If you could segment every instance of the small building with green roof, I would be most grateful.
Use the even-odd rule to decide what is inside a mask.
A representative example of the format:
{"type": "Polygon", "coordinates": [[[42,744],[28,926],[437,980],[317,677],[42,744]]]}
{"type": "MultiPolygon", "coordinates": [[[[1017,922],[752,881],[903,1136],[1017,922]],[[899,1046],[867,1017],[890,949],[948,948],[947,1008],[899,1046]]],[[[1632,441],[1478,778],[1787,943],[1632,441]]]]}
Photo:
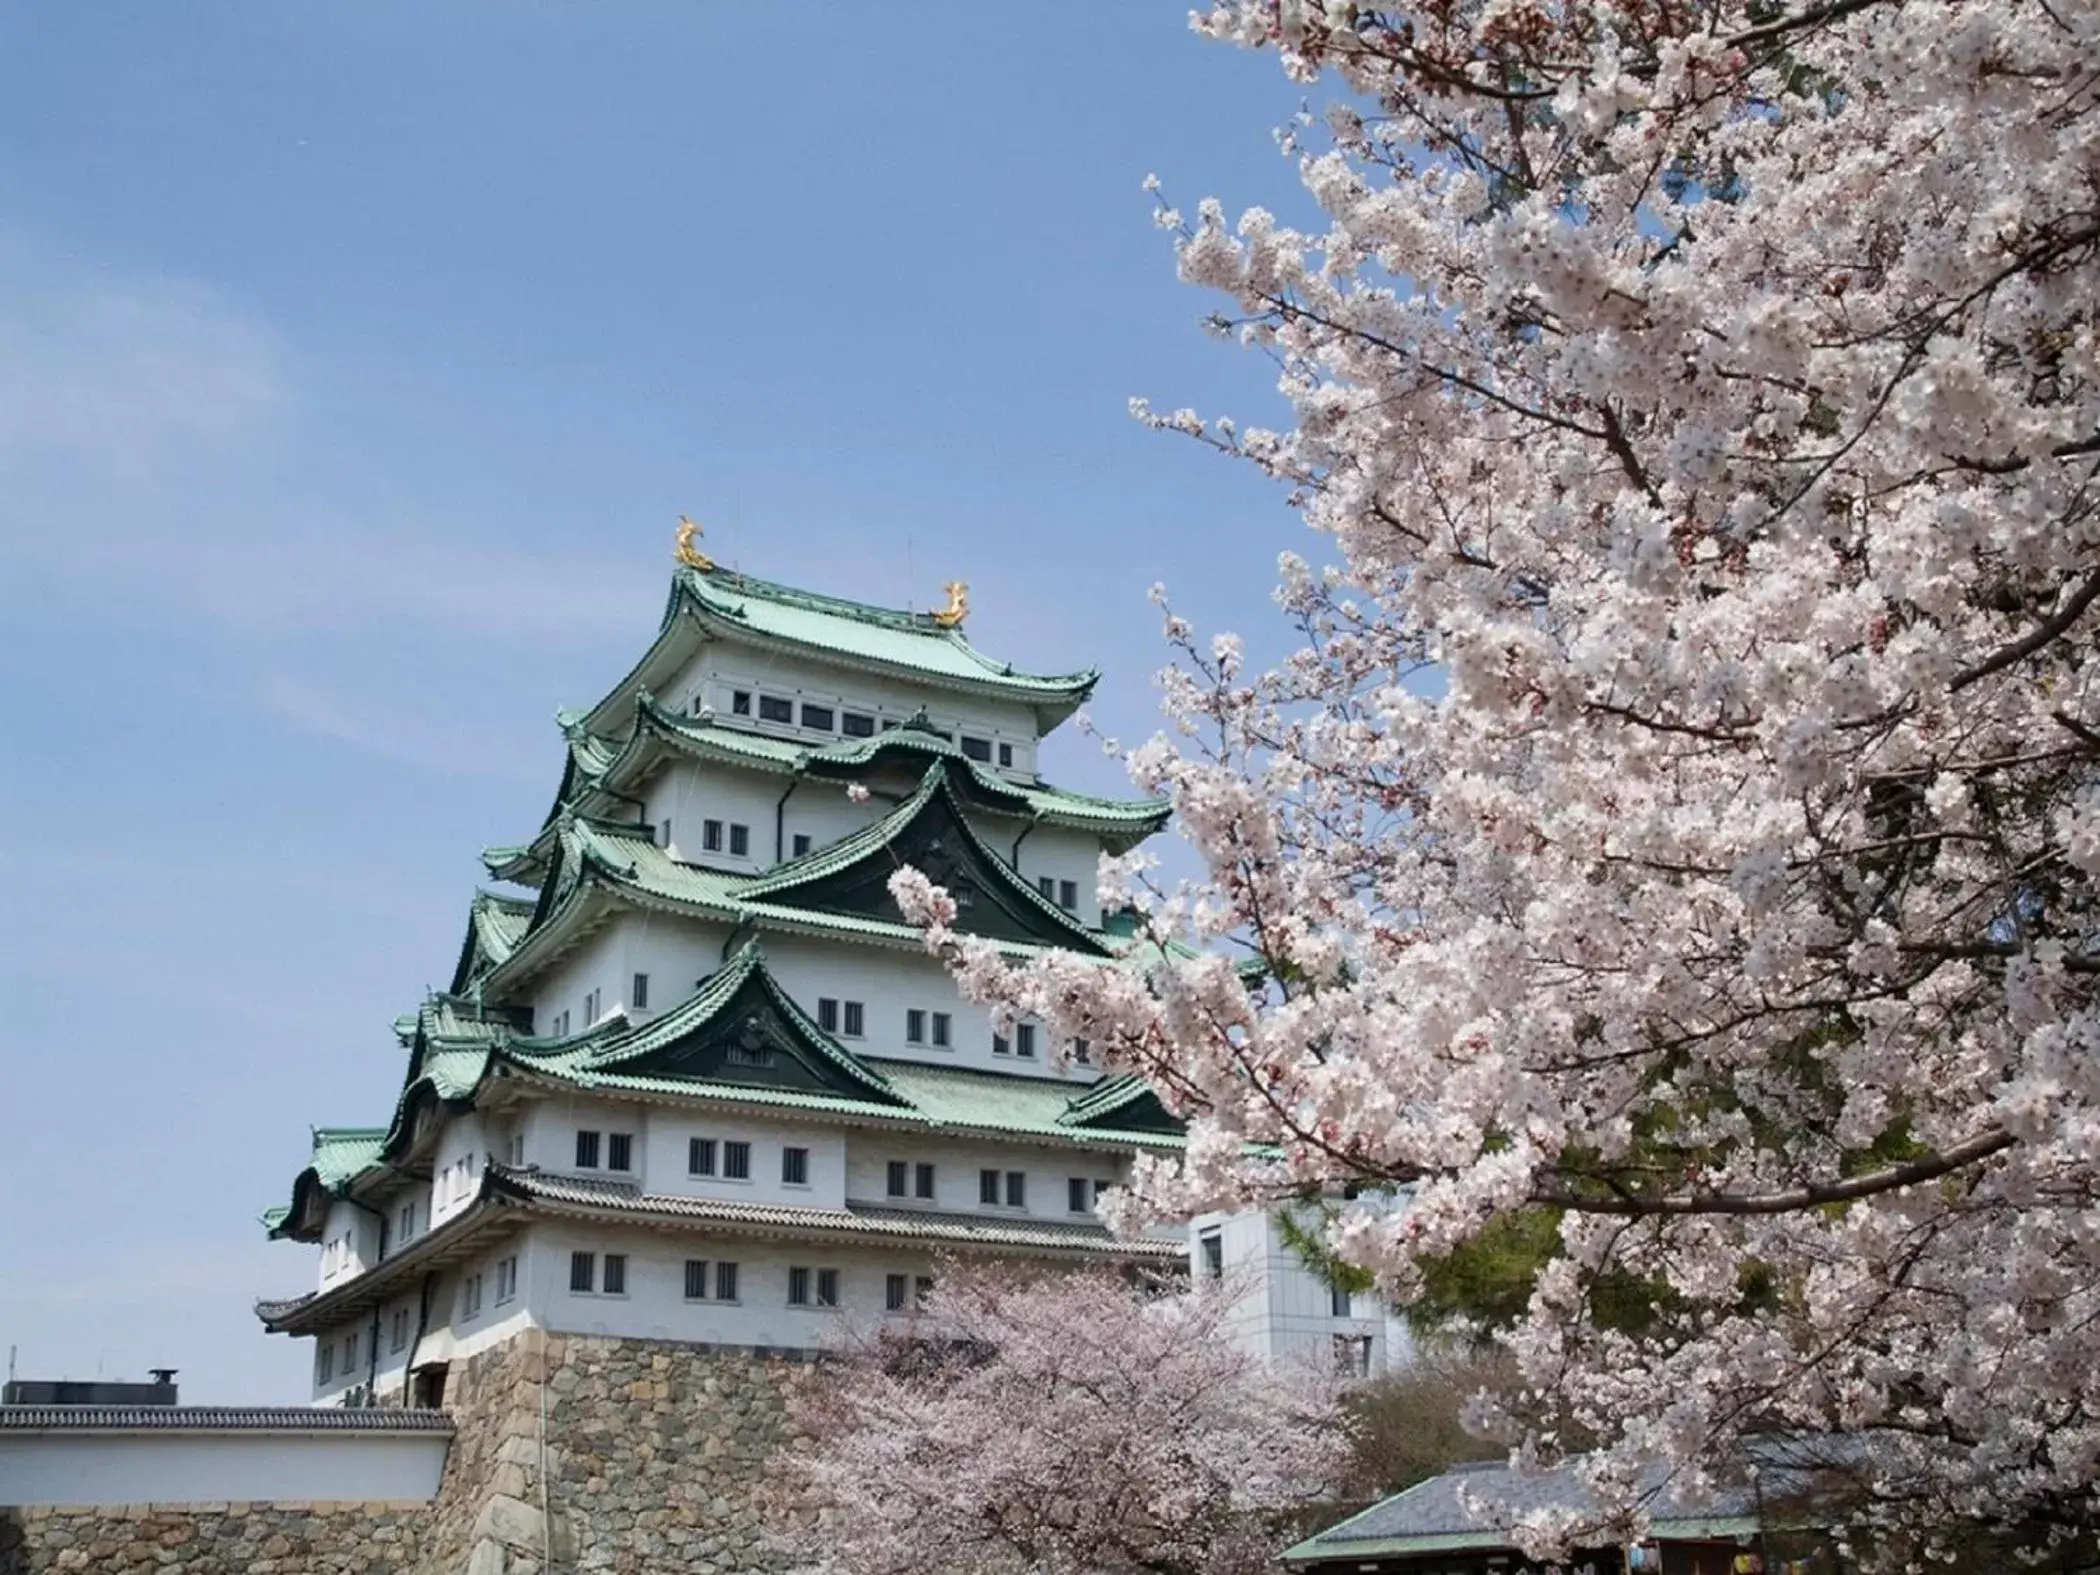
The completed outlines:
{"type": "Polygon", "coordinates": [[[313,1396],[321,1403],[441,1402],[450,1366],[532,1329],[774,1350],[822,1348],[844,1316],[906,1316],[948,1254],[1179,1268],[1191,1251],[1186,1232],[1115,1239],[1094,1212],[1138,1154],[1177,1148],[1181,1126],[1148,1086],[1093,1066],[1089,1050],[966,1002],[889,897],[889,875],[913,864],[951,889],[963,928],[1023,959],[1052,949],[1132,967],[1130,929],[1095,898],[1097,863],[1160,830],[1167,805],[1068,792],[1040,776],[1040,742],[1086,699],[1096,673],[1029,674],[981,653],[965,635],[962,588],[939,613],[878,608],[728,572],[685,545],[655,640],[595,705],[561,714],[555,790],[542,823],[485,852],[448,982],[392,1025],[406,1064],[393,1111],[357,1112],[369,1125],[315,1127],[309,1161],[262,1219],[270,1236],[319,1249],[310,1286],[258,1303],[269,1330],[314,1340],[313,1396]]]}

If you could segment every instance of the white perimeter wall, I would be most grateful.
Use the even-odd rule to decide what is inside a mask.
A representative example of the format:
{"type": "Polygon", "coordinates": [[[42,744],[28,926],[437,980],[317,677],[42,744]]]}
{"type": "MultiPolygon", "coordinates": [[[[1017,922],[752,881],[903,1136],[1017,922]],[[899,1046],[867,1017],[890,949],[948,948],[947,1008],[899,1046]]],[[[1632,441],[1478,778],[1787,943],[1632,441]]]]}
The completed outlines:
{"type": "Polygon", "coordinates": [[[214,1432],[10,1432],[0,1433],[0,1505],[19,1507],[42,1505],[88,1506],[279,1501],[428,1501],[436,1495],[450,1437],[442,1433],[284,1432],[233,1430],[214,1432]]]}

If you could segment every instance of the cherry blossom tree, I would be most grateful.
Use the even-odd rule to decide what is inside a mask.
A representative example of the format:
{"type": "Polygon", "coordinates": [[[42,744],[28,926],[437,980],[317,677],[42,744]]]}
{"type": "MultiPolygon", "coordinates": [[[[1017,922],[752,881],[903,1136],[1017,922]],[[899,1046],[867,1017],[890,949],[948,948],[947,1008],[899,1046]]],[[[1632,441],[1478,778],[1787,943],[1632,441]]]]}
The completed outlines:
{"type": "Polygon", "coordinates": [[[1155,966],[1108,971],[1063,958],[1018,973],[951,928],[943,895],[907,872],[895,884],[971,992],[1089,1038],[1113,1066],[1144,1072],[1193,1123],[1185,1162],[1140,1177],[1131,1217],[1352,1191],[1326,1225],[1326,1247],[1403,1302],[1485,1233],[1542,1228],[1547,1246],[1506,1338],[1521,1372],[1525,1450],[1549,1458],[1573,1432],[1606,1440],[1590,1469],[1623,1500],[1638,1461],[1716,1462],[1747,1428],[1864,1440],[1875,1516],[1916,1526],[1968,1519],[2090,1536],[2100,1475],[2100,710],[2093,633],[2100,624],[2100,10],[2089,0],[1423,0],[1415,6],[1227,0],[1195,25],[1338,89],[1332,110],[1287,132],[1322,225],[1161,207],[1185,277],[1220,301],[1215,327],[1277,360],[1294,430],[1137,410],[1286,482],[1333,567],[1284,558],[1279,598],[1300,648],[1272,672],[1245,672],[1240,644],[1169,617],[1168,732],[1128,757],[1137,780],[1171,796],[1204,878],[1156,888],[1137,859],[1104,866],[1103,896],[1141,909],[1155,966]]]}
{"type": "Polygon", "coordinates": [[[850,1344],[805,1393],[793,1418],[810,1443],[779,1456],[777,1546],[799,1568],[865,1575],[1120,1575],[1231,1575],[1268,1569],[1296,1514],[1326,1494],[1348,1466],[1349,1440],[1334,1383],[1314,1375],[1268,1370],[1224,1333],[1235,1290],[1221,1281],[1152,1298],[1105,1271],[1031,1275],[1011,1268],[956,1265],[943,1274],[920,1313],[850,1344]]]}

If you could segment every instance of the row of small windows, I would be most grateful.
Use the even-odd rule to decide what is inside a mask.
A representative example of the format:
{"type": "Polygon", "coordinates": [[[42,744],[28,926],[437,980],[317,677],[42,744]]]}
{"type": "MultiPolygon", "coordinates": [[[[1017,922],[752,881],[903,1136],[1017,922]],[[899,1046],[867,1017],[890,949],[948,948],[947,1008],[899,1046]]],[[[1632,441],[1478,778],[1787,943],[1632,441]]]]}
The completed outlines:
{"type": "MultiPolygon", "coordinates": [[[[579,1250],[571,1253],[570,1290],[575,1294],[618,1296],[627,1294],[628,1256],[579,1250]]],[[[741,1269],[736,1261],[687,1259],[683,1263],[683,1299],[694,1302],[736,1303],[740,1301],[741,1269]]],[[[841,1304],[841,1271],[834,1267],[792,1265],[786,1270],[785,1303],[788,1307],[835,1309],[841,1304]]],[[[898,1312],[923,1302],[933,1287],[932,1276],[891,1273],[885,1276],[885,1309],[898,1312]]]]}
{"type": "Polygon", "coordinates": [[[1036,883],[1039,894],[1064,910],[1076,912],[1078,904],[1078,886],[1075,880],[1059,880],[1049,876],[1038,876],[1036,883]]]}
{"type": "MultiPolygon", "coordinates": [[[[730,692],[730,711],[733,716],[751,718],[755,714],[759,721],[852,738],[867,738],[899,726],[896,720],[806,700],[798,703],[786,697],[737,688],[730,692]]],[[[1011,769],[1015,762],[1014,744],[962,733],[958,743],[966,758],[990,765],[995,759],[1001,768],[1011,769]]],[[[939,729],[940,737],[955,743],[958,735],[939,729]]],[[[694,706],[699,710],[704,703],[696,696],[694,706]]]]}
{"type": "MultiPolygon", "coordinates": [[[[480,1271],[462,1278],[457,1296],[461,1322],[481,1314],[487,1301],[498,1307],[515,1300],[518,1292],[518,1259],[514,1254],[497,1261],[489,1277],[480,1271]]],[[[326,1384],[335,1378],[340,1353],[340,1370],[347,1379],[355,1374],[361,1349],[376,1360],[378,1353],[379,1331],[374,1328],[368,1348],[357,1330],[349,1333],[339,1343],[331,1338],[318,1342],[316,1356],[318,1382],[326,1384]]],[[[394,1356],[406,1352],[412,1331],[411,1308],[403,1305],[392,1310],[387,1326],[386,1350],[394,1356]]]]}
{"type": "MultiPolygon", "coordinates": [[[[628,1005],[633,1011],[647,1010],[650,998],[649,975],[643,971],[632,975],[628,1005]]],[[[594,988],[585,994],[582,1006],[581,1026],[586,1029],[594,1025],[602,1015],[603,1003],[602,989],[594,988]]],[[[573,1025],[570,1010],[565,1008],[548,1019],[548,1035],[554,1038],[568,1038],[573,1025]]]]}

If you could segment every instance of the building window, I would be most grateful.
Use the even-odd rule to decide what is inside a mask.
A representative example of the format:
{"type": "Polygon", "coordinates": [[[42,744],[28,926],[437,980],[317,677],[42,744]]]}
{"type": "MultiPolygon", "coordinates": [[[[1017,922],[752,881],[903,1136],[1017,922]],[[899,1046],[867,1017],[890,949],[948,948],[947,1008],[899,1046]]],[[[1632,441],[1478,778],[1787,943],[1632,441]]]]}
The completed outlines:
{"type": "Polygon", "coordinates": [[[354,1370],[357,1364],[359,1347],[359,1335],[354,1331],[345,1338],[342,1364],[345,1375],[349,1376],[354,1370]]]}
{"type": "Polygon", "coordinates": [[[481,1312],[483,1293],[483,1276],[478,1273],[466,1277],[462,1284],[462,1319],[470,1319],[481,1312]]]}
{"type": "Polygon", "coordinates": [[[723,1173],[725,1179],[750,1180],[750,1145],[748,1141],[729,1140],[723,1143],[723,1173]]]}
{"type": "Polygon", "coordinates": [[[707,1300],[709,1263],[704,1260],[686,1260],[684,1266],[684,1296],[687,1301],[707,1300]]]}
{"type": "Polygon", "coordinates": [[[1071,880],[1060,880],[1057,902],[1059,906],[1069,911],[1076,911],[1078,904],[1078,890],[1076,882],[1071,880]]]}
{"type": "Polygon", "coordinates": [[[1015,1053],[1018,1058],[1033,1059],[1036,1055],[1037,1030],[1034,1024],[1023,1023],[1015,1025],[1014,1036],[1015,1053]]]}
{"type": "Polygon", "coordinates": [[[585,995],[583,1015],[585,1026],[587,1028],[596,1023],[600,1015],[601,991],[595,988],[585,995]]]}
{"type": "Polygon", "coordinates": [[[934,1289],[934,1280],[932,1276],[923,1275],[915,1277],[914,1288],[914,1307],[923,1308],[934,1289]]]}
{"type": "Polygon", "coordinates": [[[1080,1065],[1093,1065],[1091,1041],[1083,1037],[1075,1037],[1071,1042],[1071,1057],[1074,1063],[1080,1065]]]}
{"type": "Polygon", "coordinates": [[[729,851],[732,857],[746,858],[749,853],[750,834],[748,825],[733,823],[729,827],[729,851]]]}
{"type": "Polygon", "coordinates": [[[809,1150],[805,1147],[788,1146],[782,1149],[782,1181],[784,1185],[808,1186],[808,1172],[809,1150]]]}
{"type": "Polygon", "coordinates": [[[624,1295],[626,1290],[627,1255],[609,1253],[604,1256],[602,1288],[603,1294],[610,1296],[624,1295]]]}
{"type": "Polygon", "coordinates": [[[731,714],[738,716],[750,716],[752,696],[749,690],[733,690],[731,694],[731,714]]]}
{"type": "Polygon", "coordinates": [[[801,708],[801,720],[802,726],[809,729],[830,732],[834,730],[835,721],[834,710],[830,707],[804,703],[801,708]]]}
{"type": "Polygon", "coordinates": [[[1335,1366],[1338,1373],[1346,1377],[1361,1378],[1369,1376],[1371,1361],[1371,1337],[1367,1335],[1334,1335],[1333,1340],[1335,1366]]]}
{"type": "Polygon", "coordinates": [[[1218,1230],[1204,1232],[1199,1239],[1199,1248],[1202,1271],[1205,1277],[1213,1279],[1222,1278],[1224,1265],[1222,1238],[1218,1230]]]}
{"type": "Polygon", "coordinates": [[[1008,1171],[1005,1176],[1005,1205],[1012,1208],[1026,1208],[1026,1173],[1019,1171],[1008,1171]]]}
{"type": "Polygon", "coordinates": [[[570,1012],[565,1008],[555,1016],[552,1022],[552,1036],[557,1039],[568,1037],[570,1024],[570,1012]]]}
{"type": "Polygon", "coordinates": [[[820,1268],[816,1274],[816,1305],[828,1308],[839,1307],[839,1271],[834,1268],[820,1268]]]}
{"type": "Polygon", "coordinates": [[[1352,1305],[1352,1293],[1342,1285],[1336,1284],[1331,1287],[1331,1308],[1333,1316],[1340,1318],[1349,1318],[1353,1316],[1352,1305]]]}
{"type": "Polygon", "coordinates": [[[317,1383],[326,1384],[332,1380],[334,1372],[335,1348],[332,1340],[321,1342],[317,1348],[317,1383]]]}
{"type": "Polygon", "coordinates": [[[1053,878],[1048,876],[1038,876],[1036,883],[1039,893],[1047,900],[1055,901],[1055,882],[1053,878]]]}
{"type": "Polygon", "coordinates": [[[409,1327],[409,1313],[406,1307],[395,1310],[391,1320],[389,1347],[391,1352],[396,1353],[403,1351],[407,1343],[409,1327]]]}
{"type": "Polygon", "coordinates": [[[839,1030],[839,1001],[834,998],[820,998],[818,1002],[818,1025],[823,1031],[835,1033],[839,1030]]]}
{"type": "Polygon", "coordinates": [[[806,855],[811,851],[812,843],[811,835],[805,833],[797,833],[792,835],[791,844],[791,856],[800,857],[806,855]]]}
{"type": "Polygon", "coordinates": [[[646,1010],[649,1005],[649,975],[644,972],[637,972],[632,977],[631,1004],[635,1010],[646,1010]]]}
{"type": "Polygon", "coordinates": [[[909,1301],[909,1277],[903,1274],[891,1273],[886,1276],[885,1287],[885,1307],[888,1312],[906,1311],[909,1301]]]}
{"type": "Polygon", "coordinates": [[[690,1176],[712,1177],[716,1174],[717,1146],[713,1139],[695,1137],[689,1140],[688,1158],[690,1176]]]}
{"type": "Polygon", "coordinates": [[[510,1133],[507,1139],[505,1152],[506,1163],[515,1168],[522,1168],[525,1162],[525,1134],[521,1131],[510,1133]]]}
{"type": "Polygon", "coordinates": [[[399,1239],[404,1244],[413,1238],[415,1232],[416,1206],[412,1200],[402,1206],[400,1212],[399,1239]]]}
{"type": "Polygon", "coordinates": [[[632,1172],[632,1134],[612,1133],[607,1136],[607,1170],[621,1172],[632,1172]]]}
{"type": "Polygon", "coordinates": [[[703,850],[709,852],[721,852],[723,844],[723,823],[717,819],[704,819],[703,823],[702,842],[703,850]]]}
{"type": "Polygon", "coordinates": [[[981,1169],[980,1174],[980,1203],[984,1205],[996,1206],[1000,1199],[1000,1172],[995,1169],[981,1169]]]}
{"type": "Polygon", "coordinates": [[[1074,1177],[1068,1179],[1068,1211],[1074,1213],[1085,1213],[1091,1211],[1091,1193],[1089,1181],[1085,1178],[1074,1177]]]}
{"type": "Polygon", "coordinates": [[[863,1037],[865,1030],[865,1003],[850,1000],[844,1002],[843,1033],[846,1037],[863,1037]]]}
{"type": "Polygon", "coordinates": [[[935,1196],[935,1165],[929,1162],[920,1162],[915,1167],[915,1194],[919,1199],[932,1200],[935,1196]]]}
{"type": "Polygon", "coordinates": [[[887,1163],[886,1190],[889,1197],[904,1197],[908,1195],[909,1183],[909,1167],[907,1162],[894,1160],[887,1163]]]}
{"type": "Polygon", "coordinates": [[[715,1264],[715,1300],[734,1303],[738,1298],[738,1263],[722,1261],[715,1264]]]}
{"type": "Polygon", "coordinates": [[[810,1305],[811,1272],[806,1266],[789,1268],[788,1277],[787,1301],[790,1306],[806,1306],[810,1305]]]}
{"type": "Polygon", "coordinates": [[[926,1012],[921,1009],[908,1009],[906,1015],[906,1042],[912,1044],[924,1044],[926,1036],[926,1012]]]}
{"type": "Polygon", "coordinates": [[[998,746],[998,765],[1002,768],[1012,768],[1014,764],[1014,754],[1013,747],[1010,743],[1000,742],[998,746]]]}
{"type": "Polygon", "coordinates": [[[988,763],[992,760],[990,740],[964,735],[961,740],[961,750],[968,759],[979,762],[988,763]]]}
{"type": "Polygon", "coordinates": [[[596,1287],[596,1254],[584,1251],[576,1251],[571,1253],[570,1289],[572,1293],[593,1293],[596,1287]]]}
{"type": "Polygon", "coordinates": [[[576,1133],[575,1148],[575,1167],[582,1169],[597,1169],[600,1162],[600,1132],[593,1130],[580,1130],[576,1133]]]}
{"type": "Polygon", "coordinates": [[[1011,1055],[1011,1041],[1006,1036],[995,1031],[992,1037],[992,1050],[995,1055],[1011,1055]]]}
{"type": "Polygon", "coordinates": [[[840,732],[846,736],[853,737],[873,737],[876,730],[875,719],[871,715],[846,711],[840,715],[840,732]]]}
{"type": "Polygon", "coordinates": [[[762,694],[759,698],[759,715],[762,720],[778,723],[793,724],[793,703],[786,699],[762,694]]]}
{"type": "Polygon", "coordinates": [[[952,1021],[951,1014],[944,1012],[931,1013],[932,1043],[937,1048],[950,1048],[952,1039],[952,1021]]]}
{"type": "Polygon", "coordinates": [[[515,1298],[517,1289],[517,1258],[513,1255],[500,1260],[496,1267],[496,1283],[495,1300],[499,1305],[515,1298]]]}

